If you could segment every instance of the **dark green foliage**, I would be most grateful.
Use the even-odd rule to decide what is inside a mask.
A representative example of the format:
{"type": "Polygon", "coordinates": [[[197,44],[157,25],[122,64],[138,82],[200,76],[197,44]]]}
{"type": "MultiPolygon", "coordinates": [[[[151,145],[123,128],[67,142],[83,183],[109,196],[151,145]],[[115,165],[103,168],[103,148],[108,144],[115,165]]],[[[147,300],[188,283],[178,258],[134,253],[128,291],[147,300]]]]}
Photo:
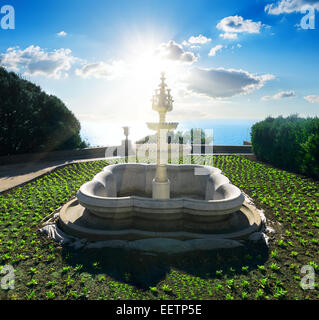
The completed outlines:
{"type": "Polygon", "coordinates": [[[7,155],[34,152],[43,152],[55,150],[60,150],[82,148],[88,146],[82,140],[80,136],[80,124],[71,111],[67,109],[63,102],[55,96],[46,94],[41,88],[11,72],[10,73],[0,67],[0,155],[7,155]]]}
{"type": "Polygon", "coordinates": [[[253,150],[258,159],[264,161],[268,162],[278,167],[298,173],[305,174],[317,178],[319,177],[319,118],[300,118],[296,115],[292,115],[284,119],[282,116],[276,118],[268,117],[263,121],[256,123],[252,128],[252,142],[253,150]]]}

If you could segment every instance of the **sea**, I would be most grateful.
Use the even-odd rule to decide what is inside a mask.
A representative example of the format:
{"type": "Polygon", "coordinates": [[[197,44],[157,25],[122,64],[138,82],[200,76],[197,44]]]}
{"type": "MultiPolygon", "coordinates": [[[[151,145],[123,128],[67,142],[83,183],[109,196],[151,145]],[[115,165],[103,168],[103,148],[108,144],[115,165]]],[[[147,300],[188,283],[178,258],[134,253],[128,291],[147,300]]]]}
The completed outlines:
{"type": "MultiPolygon", "coordinates": [[[[254,124],[261,120],[243,119],[215,119],[211,120],[191,121],[181,121],[176,130],[185,132],[185,131],[193,129],[203,129],[208,135],[213,136],[213,144],[218,145],[243,145],[243,141],[251,141],[251,129],[254,124]]],[[[81,121],[81,136],[89,143],[91,147],[106,146],[113,146],[121,144],[121,141],[125,139],[123,131],[123,126],[129,126],[129,139],[134,142],[150,134],[154,133],[147,128],[146,124],[141,122],[123,123],[118,123],[98,121],[81,121]]]]}

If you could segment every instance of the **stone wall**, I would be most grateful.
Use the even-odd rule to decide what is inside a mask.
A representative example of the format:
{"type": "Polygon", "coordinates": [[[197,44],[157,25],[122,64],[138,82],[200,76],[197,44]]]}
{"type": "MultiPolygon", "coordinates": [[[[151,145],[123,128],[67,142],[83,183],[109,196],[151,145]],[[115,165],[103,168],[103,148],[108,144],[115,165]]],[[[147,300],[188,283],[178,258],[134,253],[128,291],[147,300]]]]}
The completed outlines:
{"type": "Polygon", "coordinates": [[[193,145],[193,153],[198,154],[196,153],[207,154],[215,154],[213,153],[219,154],[217,153],[236,154],[241,153],[248,154],[252,153],[252,146],[250,145],[240,145],[242,146],[234,145],[235,146],[229,145],[193,145]]]}
{"type": "MultiPolygon", "coordinates": [[[[123,154],[123,150],[122,146],[114,146],[112,147],[107,147],[89,148],[78,150],[69,150],[57,151],[42,153],[18,154],[20,155],[2,156],[0,158],[0,165],[4,165],[21,163],[32,162],[48,161],[63,160],[75,160],[86,159],[101,158],[105,157],[107,150],[107,156],[115,156],[123,154]]],[[[205,145],[193,145],[193,153],[204,153],[208,154],[217,153],[223,153],[230,154],[243,153],[248,154],[252,153],[252,147],[248,145],[239,146],[205,145]]],[[[132,150],[129,150],[129,154],[132,155],[132,150]]]]}

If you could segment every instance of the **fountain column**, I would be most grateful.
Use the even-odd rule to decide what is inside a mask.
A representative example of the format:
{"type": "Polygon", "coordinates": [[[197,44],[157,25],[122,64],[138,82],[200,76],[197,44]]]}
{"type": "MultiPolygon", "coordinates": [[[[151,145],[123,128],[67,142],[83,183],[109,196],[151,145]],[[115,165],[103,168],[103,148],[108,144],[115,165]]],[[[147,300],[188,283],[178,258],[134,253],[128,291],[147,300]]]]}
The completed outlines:
{"type": "Polygon", "coordinates": [[[161,84],[159,85],[159,89],[155,90],[155,94],[153,97],[152,109],[159,113],[159,123],[147,123],[149,129],[157,131],[157,156],[156,171],[156,175],[152,182],[152,197],[156,199],[166,199],[170,198],[170,182],[167,176],[167,166],[165,161],[164,163],[161,156],[164,152],[168,153],[167,136],[167,131],[170,130],[176,129],[178,123],[166,123],[166,113],[172,110],[173,101],[172,97],[170,93],[170,89],[166,89],[165,78],[164,73],[162,73],[161,80],[161,84]]]}
{"type": "Polygon", "coordinates": [[[124,147],[125,160],[126,164],[128,162],[128,158],[129,142],[128,138],[129,132],[129,127],[125,126],[124,128],[123,126],[124,136],[125,134],[124,147]]]}

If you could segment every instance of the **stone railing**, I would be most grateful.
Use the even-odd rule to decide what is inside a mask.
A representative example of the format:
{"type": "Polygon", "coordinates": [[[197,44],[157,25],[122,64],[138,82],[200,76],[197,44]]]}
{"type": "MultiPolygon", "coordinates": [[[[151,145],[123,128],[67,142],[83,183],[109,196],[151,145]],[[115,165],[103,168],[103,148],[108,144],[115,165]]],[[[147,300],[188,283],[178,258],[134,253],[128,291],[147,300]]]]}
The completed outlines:
{"type": "MultiPolygon", "coordinates": [[[[90,148],[75,150],[69,150],[35,153],[22,154],[6,156],[0,156],[0,165],[5,165],[23,163],[46,161],[67,160],[94,159],[92,158],[104,158],[108,153],[110,157],[111,156],[124,156],[122,146],[114,146],[110,147],[104,147],[90,148]]],[[[237,146],[223,145],[193,145],[193,153],[195,154],[199,153],[204,154],[218,154],[222,153],[229,154],[248,154],[252,153],[252,146],[248,145],[237,146]]],[[[134,154],[131,148],[129,155],[134,154]]]]}

